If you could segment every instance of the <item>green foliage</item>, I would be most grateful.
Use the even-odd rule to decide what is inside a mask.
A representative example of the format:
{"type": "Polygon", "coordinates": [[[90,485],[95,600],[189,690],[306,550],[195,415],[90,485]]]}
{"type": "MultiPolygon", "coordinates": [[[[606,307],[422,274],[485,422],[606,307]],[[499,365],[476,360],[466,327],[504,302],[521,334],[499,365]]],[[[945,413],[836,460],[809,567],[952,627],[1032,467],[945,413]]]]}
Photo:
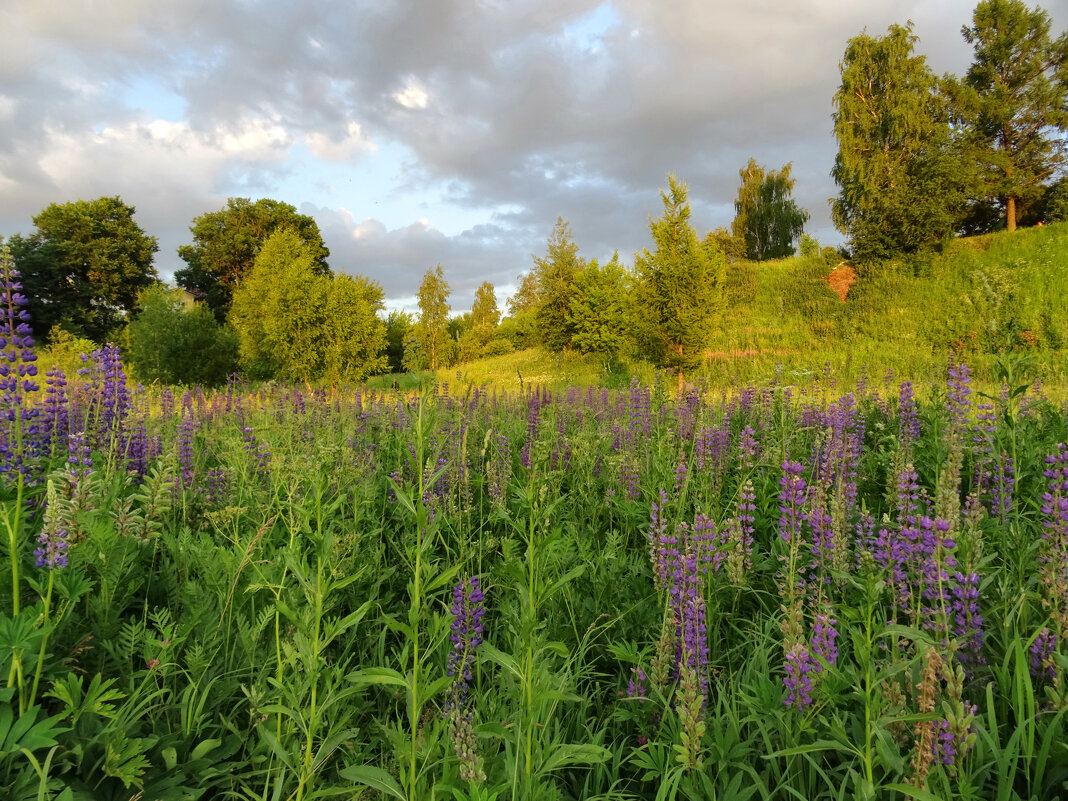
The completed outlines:
{"type": "MultiPolygon", "coordinates": [[[[573,239],[569,223],[558,217],[547,243],[547,254],[543,257],[534,257],[534,266],[531,272],[535,286],[536,305],[534,311],[535,328],[540,342],[553,351],[559,351],[571,345],[574,332],[570,324],[569,312],[577,275],[586,267],[586,261],[578,255],[579,248],[573,239]]],[[[526,287],[520,286],[520,292],[526,291],[526,287]]]]}
{"type": "Polygon", "coordinates": [[[1068,222],[1068,179],[1062,178],[1051,186],[1047,192],[1044,201],[1044,222],[1049,223],[1068,222]]]}
{"type": "Polygon", "coordinates": [[[128,325],[126,356],[136,375],[142,382],[178,385],[199,384],[209,386],[221,384],[237,369],[239,342],[235,333],[218,325],[212,313],[205,305],[196,303],[182,290],[156,285],[143,291],[139,299],[137,316],[128,325]]]}
{"type": "Polygon", "coordinates": [[[841,84],[834,97],[834,128],[839,147],[832,174],[841,191],[831,207],[834,224],[849,237],[855,259],[862,262],[889,258],[939,244],[963,219],[968,172],[951,137],[946,103],[924,57],[912,54],[916,41],[910,26],[891,25],[885,37],[878,38],[863,33],[849,40],[840,66],[841,84]]]}
{"type": "Polygon", "coordinates": [[[411,334],[414,324],[414,318],[408,312],[400,311],[390,311],[385,322],[386,327],[385,332],[386,343],[385,352],[389,372],[395,373],[404,372],[403,362],[405,351],[405,340],[411,334]]]}
{"type": "Polygon", "coordinates": [[[229,321],[239,336],[242,361],[251,375],[263,377],[281,376],[302,381],[324,378],[331,380],[358,380],[381,371],[387,365],[384,353],[386,327],[377,314],[384,308],[384,295],[378,284],[360,276],[322,274],[316,262],[316,251],[297,232],[284,228],[270,236],[234,296],[229,321]]]}
{"type": "Polygon", "coordinates": [[[268,199],[229,198],[225,208],[197,216],[190,227],[194,244],[180,246],[177,253],[187,266],[175,272],[176,283],[206,303],[221,323],[227,317],[236,289],[251,270],[258,254],[272,234],[284,228],[293,232],[306,247],[313,274],[326,275],[331,273],[326,260],[330,256],[313,217],[296,213],[295,207],[286,203],[268,199]]]}
{"type": "Polygon", "coordinates": [[[632,277],[620,263],[617,252],[602,268],[595,259],[576,275],[567,318],[568,327],[573,331],[572,345],[584,353],[599,353],[613,357],[624,350],[632,339],[634,304],[632,277]]]}
{"type": "Polygon", "coordinates": [[[744,236],[737,236],[727,229],[720,227],[708,233],[704,239],[706,246],[713,246],[723,255],[728,263],[733,263],[746,258],[746,252],[744,236]]]}
{"type": "Polygon", "coordinates": [[[1064,132],[1068,127],[1068,31],[1055,39],[1051,36],[1049,15],[1040,8],[1029,9],[1021,0],[982,0],[974,10],[972,25],[962,28],[964,38],[974,49],[974,60],[962,83],[951,86],[957,114],[962,121],[969,157],[982,167],[978,195],[996,196],[1004,205],[1008,230],[1015,230],[1021,209],[1041,199],[1046,184],[1065,162],[1064,132]]]}
{"type": "Polygon", "coordinates": [[[118,197],[102,197],[95,200],[50,205],[32,219],[36,229],[28,238],[17,234],[8,241],[16,267],[20,272],[35,335],[43,340],[56,326],[101,344],[135,307],[138,293],[157,280],[152,258],[158,249],[156,238],[147,235],[133,219],[135,208],[126,204],[118,197]]]}
{"type": "Polygon", "coordinates": [[[659,220],[650,220],[650,228],[656,249],[652,254],[647,250],[636,256],[639,306],[645,315],[645,333],[655,363],[676,370],[680,390],[686,373],[703,363],[708,328],[716,312],[723,280],[724,258],[718,251],[699,240],[690,222],[691,211],[687,199],[687,187],[672,176],[668,176],[669,191],[660,193],[665,212],[659,220]]]}
{"type": "Polygon", "coordinates": [[[45,372],[55,366],[62,370],[65,376],[74,376],[84,365],[81,356],[96,350],[98,346],[91,340],[75,336],[60,327],[52,329],[47,347],[38,351],[38,359],[41,373],[45,372]]]}
{"type": "Polygon", "coordinates": [[[781,258],[792,255],[794,251],[793,243],[802,236],[804,224],[809,218],[808,212],[799,208],[791,196],[796,181],[790,177],[792,165],[788,163],[779,171],[766,172],[754,159],[750,159],[747,167],[739,171],[741,183],[735,204],[736,216],[732,224],[732,236],[735,241],[744,242],[745,258],[756,261],[781,258]]]}
{"type": "Polygon", "coordinates": [[[447,356],[446,351],[449,342],[447,329],[450,309],[449,298],[451,287],[445,279],[443,270],[440,264],[433,270],[427,270],[421,283],[418,294],[419,316],[415,331],[415,337],[419,344],[423,360],[419,368],[415,359],[405,356],[405,369],[421,369],[421,365],[433,370],[445,365],[447,356]]]}

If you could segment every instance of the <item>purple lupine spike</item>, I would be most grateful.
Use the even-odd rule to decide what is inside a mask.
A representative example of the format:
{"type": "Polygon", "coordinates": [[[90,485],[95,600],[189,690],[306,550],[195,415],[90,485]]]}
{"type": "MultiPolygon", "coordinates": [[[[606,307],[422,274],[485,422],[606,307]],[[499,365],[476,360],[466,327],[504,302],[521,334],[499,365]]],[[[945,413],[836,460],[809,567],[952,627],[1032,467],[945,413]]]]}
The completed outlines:
{"type": "Polygon", "coordinates": [[[902,447],[905,448],[918,440],[920,435],[920,423],[916,404],[913,392],[912,382],[906,381],[900,385],[899,395],[898,414],[899,436],[902,447]]]}
{"type": "Polygon", "coordinates": [[[983,649],[985,637],[983,627],[983,620],[978,605],[980,577],[976,572],[967,573],[956,572],[953,577],[954,581],[951,587],[954,635],[962,642],[957,656],[964,667],[969,670],[985,663],[983,649]]]}
{"type": "MultiPolygon", "coordinates": [[[[813,654],[832,666],[836,664],[838,656],[837,640],[838,634],[836,627],[838,623],[836,619],[826,614],[817,614],[813,626],[813,634],[811,642],[811,649],[813,654]]],[[[814,662],[817,673],[822,669],[822,665],[818,662],[814,662]]]]}
{"type": "Polygon", "coordinates": [[[786,692],[784,702],[785,706],[792,706],[800,710],[812,704],[812,682],[809,674],[817,669],[807,646],[803,643],[796,643],[787,653],[785,657],[785,673],[783,681],[786,692]]]}
{"type": "Polygon", "coordinates": [[[755,436],[755,432],[753,428],[747,424],[742,430],[739,437],[739,457],[741,466],[747,468],[751,468],[760,455],[760,448],[755,436]]]}
{"type": "Polygon", "coordinates": [[[453,598],[450,610],[453,619],[450,628],[450,641],[453,645],[448,658],[447,673],[453,680],[446,702],[446,708],[465,707],[468,701],[468,689],[473,677],[476,650],[483,638],[484,594],[477,575],[460,581],[453,589],[453,598]]]}
{"type": "Polygon", "coordinates": [[[971,369],[966,363],[957,361],[951,357],[947,373],[947,395],[946,404],[952,423],[962,428],[966,426],[970,407],[970,396],[972,392],[970,385],[971,379],[971,369]]]}

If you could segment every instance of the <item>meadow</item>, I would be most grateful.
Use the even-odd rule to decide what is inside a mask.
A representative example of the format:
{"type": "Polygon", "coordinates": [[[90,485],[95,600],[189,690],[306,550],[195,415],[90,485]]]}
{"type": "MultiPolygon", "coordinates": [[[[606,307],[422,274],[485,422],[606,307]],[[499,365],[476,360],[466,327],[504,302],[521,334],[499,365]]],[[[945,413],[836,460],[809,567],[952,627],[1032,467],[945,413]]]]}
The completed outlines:
{"type": "Polygon", "coordinates": [[[17,331],[5,370],[3,546],[7,577],[0,584],[0,791],[10,799],[286,799],[1057,798],[1068,794],[1064,637],[1068,630],[1068,459],[1065,409],[1029,385],[1027,359],[1002,359],[1003,390],[987,398],[974,391],[967,363],[951,362],[941,387],[919,389],[891,378],[847,384],[829,372],[800,387],[786,382],[668,394],[663,377],[619,389],[526,387],[520,394],[465,383],[406,394],[360,388],[250,387],[236,381],[218,392],[143,389],[127,379],[117,348],[95,351],[70,381],[54,368],[31,390],[32,345],[17,331]]]}

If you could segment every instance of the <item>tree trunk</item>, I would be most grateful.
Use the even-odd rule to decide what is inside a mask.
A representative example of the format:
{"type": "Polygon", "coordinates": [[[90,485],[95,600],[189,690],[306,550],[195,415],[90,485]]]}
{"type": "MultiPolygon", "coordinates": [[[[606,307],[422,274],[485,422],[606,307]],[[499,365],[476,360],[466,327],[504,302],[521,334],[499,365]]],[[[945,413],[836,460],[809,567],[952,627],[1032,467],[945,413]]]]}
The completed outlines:
{"type": "Polygon", "coordinates": [[[1011,196],[1007,198],[1006,213],[1007,231],[1016,231],[1016,207],[1015,198],[1011,196]]]}
{"type": "Polygon", "coordinates": [[[683,354],[683,346],[680,342],[677,346],[677,352],[680,358],[680,364],[677,373],[677,390],[679,395],[681,396],[684,384],[684,373],[681,364],[681,358],[683,354]]]}

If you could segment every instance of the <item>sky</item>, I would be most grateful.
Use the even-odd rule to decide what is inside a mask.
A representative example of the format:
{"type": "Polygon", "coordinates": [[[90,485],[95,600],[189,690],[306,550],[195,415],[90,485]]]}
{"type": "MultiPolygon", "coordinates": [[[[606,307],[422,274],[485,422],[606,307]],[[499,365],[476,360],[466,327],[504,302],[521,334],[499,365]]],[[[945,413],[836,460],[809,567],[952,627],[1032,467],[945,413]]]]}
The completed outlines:
{"type": "MultiPolygon", "coordinates": [[[[160,242],[154,265],[166,281],[183,265],[175,249],[190,242],[193,218],[224,207],[228,197],[274,198],[317,220],[335,271],[364,275],[382,284],[389,308],[413,309],[422,274],[440,263],[451,286],[454,314],[469,309],[479,283],[492,282],[501,306],[548,239],[558,216],[568,221],[582,256],[606,260],[617,250],[626,265],[650,243],[649,220],[662,214],[660,195],[670,172],[686,183],[698,234],[730,224],[741,170],[751,157],[771,170],[792,162],[796,201],[812,215],[806,231],[827,245],[843,241],[830,223],[828,199],[837,194],[830,172],[837,147],[832,130],[832,103],[846,40],[866,29],[875,36],[909,20],[934,72],[964,74],[972,56],[959,31],[971,21],[974,0],[611,0],[303,0],[1,0],[0,13],[0,236],[33,232],[32,217],[49,204],[117,195],[136,208],[137,223],[160,242]]],[[[1068,28],[1068,0],[1045,0],[1056,34],[1068,28]]]]}

